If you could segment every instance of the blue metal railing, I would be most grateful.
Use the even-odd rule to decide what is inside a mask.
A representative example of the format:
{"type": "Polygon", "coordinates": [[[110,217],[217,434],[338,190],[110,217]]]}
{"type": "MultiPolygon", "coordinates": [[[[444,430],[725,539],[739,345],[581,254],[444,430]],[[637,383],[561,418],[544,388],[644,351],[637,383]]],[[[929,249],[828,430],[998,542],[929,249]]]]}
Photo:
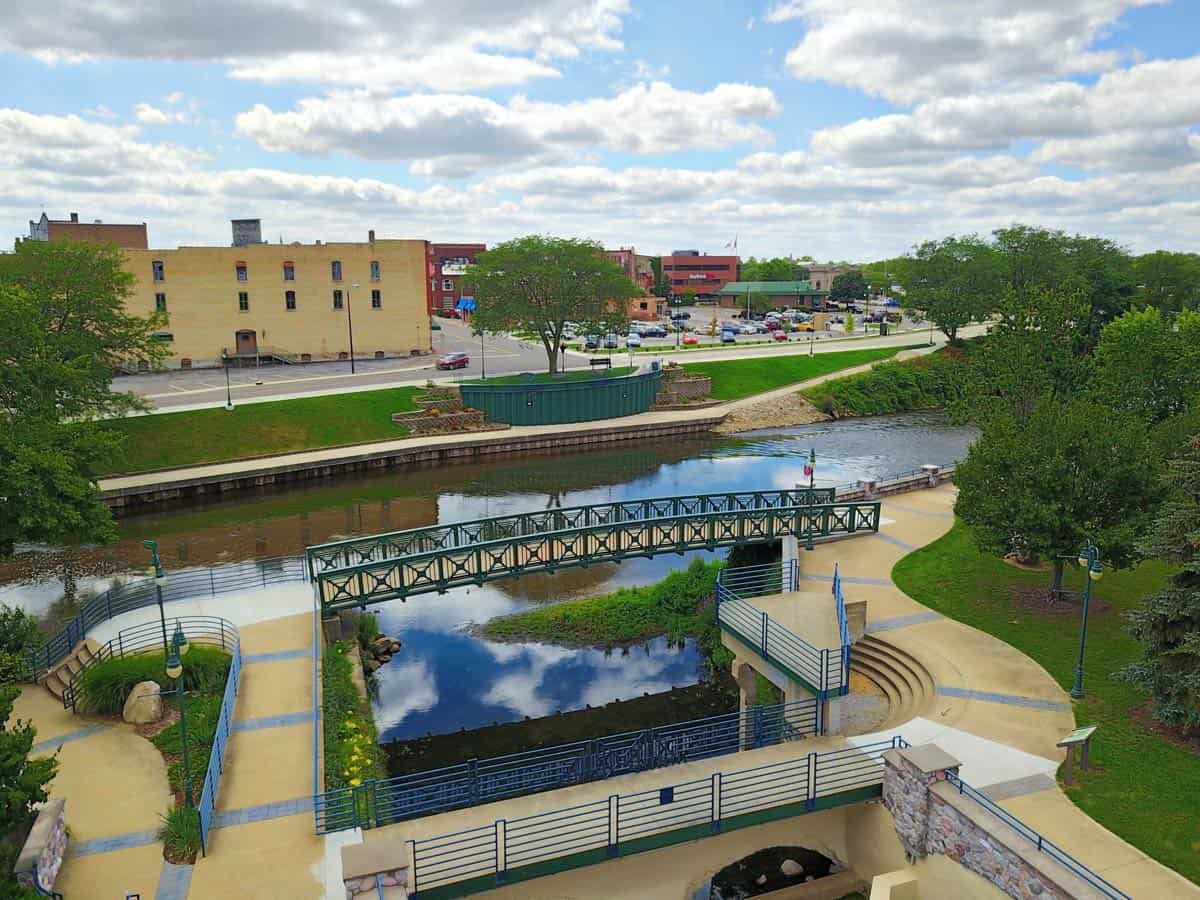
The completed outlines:
{"type": "Polygon", "coordinates": [[[318,834],[359,827],[370,828],[406,819],[516,796],[550,790],[776,744],[820,733],[819,704],[811,698],[609,736],[466,762],[452,766],[367,782],[357,787],[333,789],[314,796],[315,827],[318,834]]]}
{"type": "Polygon", "coordinates": [[[235,629],[231,654],[231,666],[227,677],[205,778],[198,807],[200,823],[201,854],[206,855],[208,838],[214,816],[215,802],[218,793],[228,739],[232,729],[234,710],[239,689],[242,664],[240,638],[235,629]]]}
{"type": "Polygon", "coordinates": [[[718,620],[721,625],[769,661],[781,667],[800,680],[823,700],[832,695],[846,694],[849,689],[849,645],[848,630],[842,628],[845,618],[843,605],[839,610],[840,649],[816,648],[749,602],[748,598],[798,590],[799,572],[796,560],[783,562],[724,569],[718,575],[717,588],[718,620]]]}
{"type": "Polygon", "coordinates": [[[1014,816],[982,793],[965,782],[954,771],[946,771],[946,780],[962,794],[975,801],[990,813],[1000,819],[1025,839],[1035,845],[1037,850],[1045,854],[1105,896],[1114,900],[1133,900],[1130,896],[1116,887],[1077,859],[1014,816]]]}
{"type": "Polygon", "coordinates": [[[409,841],[412,898],[459,896],[492,888],[498,885],[586,865],[769,820],[793,816],[822,807],[861,800],[881,793],[884,752],[905,745],[899,737],[727,773],[721,772],[632,794],[613,794],[606,798],[511,820],[499,819],[490,824],[431,838],[409,841]]]}
{"type": "MultiPolygon", "coordinates": [[[[164,602],[203,596],[209,596],[273,584],[306,579],[306,568],[302,557],[281,557],[212,567],[183,570],[167,574],[162,586],[164,602]]],[[[154,579],[145,578],[116,585],[84,602],[78,615],[44,643],[31,652],[30,662],[32,677],[36,679],[67,656],[92,628],[123,613],[154,605],[157,601],[154,579]]]]}
{"type": "Polygon", "coordinates": [[[839,630],[843,672],[845,676],[842,693],[848,693],[849,689],[850,653],[851,644],[849,627],[841,581],[839,564],[835,563],[835,568],[832,586],[832,592],[834,597],[839,630]]]}

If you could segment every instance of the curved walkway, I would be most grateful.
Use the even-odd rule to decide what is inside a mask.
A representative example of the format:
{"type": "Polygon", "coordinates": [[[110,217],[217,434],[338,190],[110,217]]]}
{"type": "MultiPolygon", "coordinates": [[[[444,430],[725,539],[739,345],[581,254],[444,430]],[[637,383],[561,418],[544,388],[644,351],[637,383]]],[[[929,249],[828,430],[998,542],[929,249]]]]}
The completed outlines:
{"type": "MultiPolygon", "coordinates": [[[[883,500],[880,534],[818,545],[812,553],[800,552],[801,580],[826,580],[835,562],[839,563],[848,601],[867,600],[867,632],[915,656],[932,674],[937,689],[916,718],[894,729],[913,743],[934,742],[963,762],[963,778],[1134,898],[1200,897],[1200,888],[1102,827],[1075,806],[1059,787],[1054,777],[1066,754],[1055,745],[1075,724],[1069,696],[1039,664],[1000,639],[938,614],[907,596],[891,582],[890,571],[898,559],[946,534],[953,523],[954,486],[947,485],[883,500]]],[[[879,734],[862,736],[854,741],[877,739],[879,734]]]]}

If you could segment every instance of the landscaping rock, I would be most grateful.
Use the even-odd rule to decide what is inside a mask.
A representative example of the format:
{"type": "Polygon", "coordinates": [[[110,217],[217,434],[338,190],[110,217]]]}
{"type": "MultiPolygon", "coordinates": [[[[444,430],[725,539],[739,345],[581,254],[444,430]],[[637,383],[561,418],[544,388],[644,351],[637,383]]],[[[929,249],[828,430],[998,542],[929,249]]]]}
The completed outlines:
{"type": "Polygon", "coordinates": [[[785,876],[792,877],[803,873],[803,866],[795,860],[787,859],[780,864],[780,872],[785,876]]]}
{"type": "Polygon", "coordinates": [[[131,724],[148,724],[157,722],[163,717],[163,708],[160,685],[153,681],[145,681],[137,684],[131,691],[123,707],[123,720],[131,724]]]}

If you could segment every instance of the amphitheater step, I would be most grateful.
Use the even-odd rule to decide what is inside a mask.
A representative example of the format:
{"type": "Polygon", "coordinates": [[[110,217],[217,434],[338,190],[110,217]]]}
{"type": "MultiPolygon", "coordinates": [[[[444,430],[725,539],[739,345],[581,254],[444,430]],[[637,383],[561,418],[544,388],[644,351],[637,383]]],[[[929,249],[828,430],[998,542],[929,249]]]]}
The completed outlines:
{"type": "Polygon", "coordinates": [[[49,692],[61,701],[65,691],[74,676],[90,665],[101,651],[101,644],[92,638],[86,638],[75,646],[67,657],[48,672],[42,682],[49,692]]]}
{"type": "Polygon", "coordinates": [[[854,645],[851,654],[851,668],[878,685],[889,702],[889,713],[882,727],[894,727],[917,716],[934,694],[934,681],[925,666],[909,653],[894,645],[871,636],[866,636],[854,645]]]}

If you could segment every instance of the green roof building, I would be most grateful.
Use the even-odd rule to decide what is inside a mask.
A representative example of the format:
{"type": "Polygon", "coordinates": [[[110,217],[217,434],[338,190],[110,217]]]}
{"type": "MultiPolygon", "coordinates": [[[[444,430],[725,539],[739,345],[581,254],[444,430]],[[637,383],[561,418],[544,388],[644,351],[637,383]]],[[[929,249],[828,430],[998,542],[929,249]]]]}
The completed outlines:
{"type": "Polygon", "coordinates": [[[752,306],[761,309],[764,305],[769,308],[790,308],[795,307],[810,308],[823,305],[828,296],[828,291],[814,289],[808,280],[780,281],[729,282],[716,293],[719,306],[726,308],[745,308],[748,297],[752,306]]]}

